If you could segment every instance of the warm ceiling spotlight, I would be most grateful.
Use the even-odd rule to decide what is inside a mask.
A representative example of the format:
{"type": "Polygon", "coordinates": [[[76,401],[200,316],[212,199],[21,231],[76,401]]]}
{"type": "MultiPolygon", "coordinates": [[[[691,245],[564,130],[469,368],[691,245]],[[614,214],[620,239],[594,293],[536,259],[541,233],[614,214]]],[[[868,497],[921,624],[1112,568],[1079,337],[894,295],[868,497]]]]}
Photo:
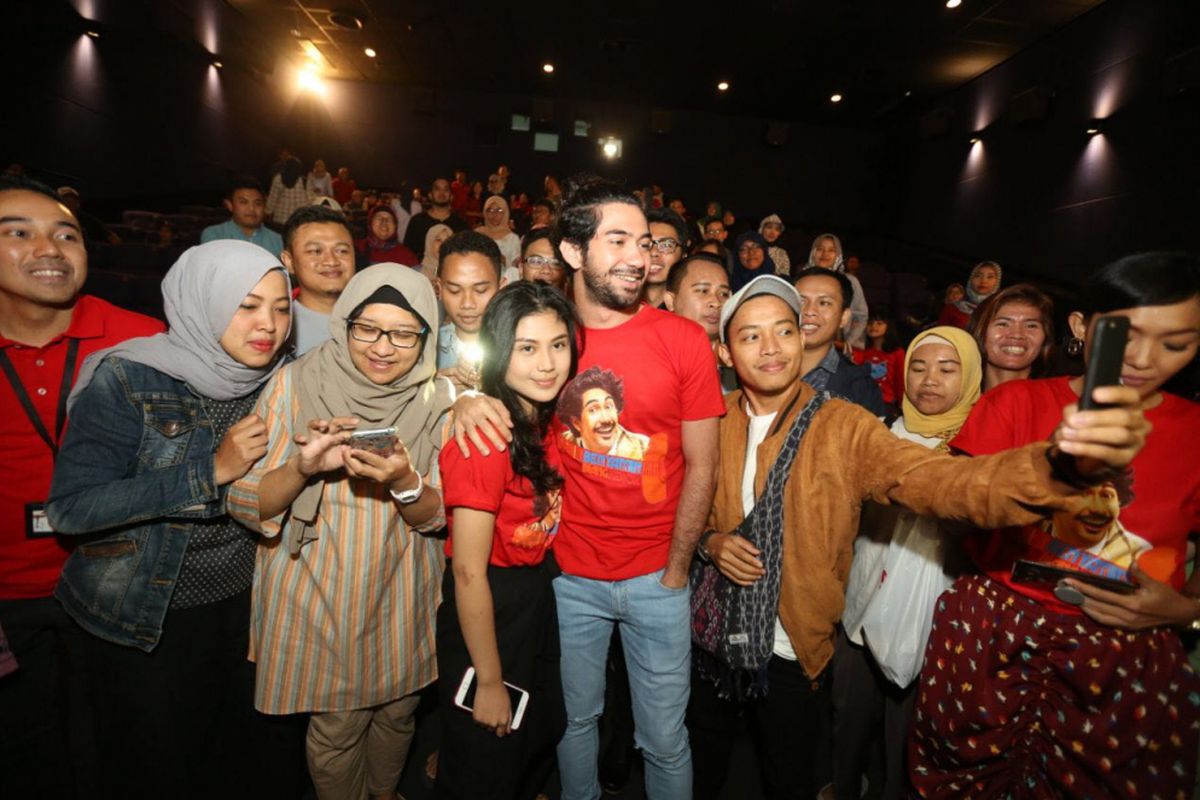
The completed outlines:
{"type": "Polygon", "coordinates": [[[306,67],[298,71],[297,78],[297,84],[300,89],[314,94],[321,95],[324,93],[324,85],[315,70],[309,67],[306,67]]]}
{"type": "Polygon", "coordinates": [[[904,97],[908,98],[912,96],[912,92],[913,91],[909,90],[904,92],[904,97]]]}
{"type": "Polygon", "coordinates": [[[843,100],[843,96],[839,93],[835,93],[830,96],[830,102],[835,103],[835,104],[839,103],[843,100]]]}
{"type": "Polygon", "coordinates": [[[219,70],[223,68],[223,63],[219,60],[214,59],[211,63],[213,67],[219,70]]]}
{"type": "Polygon", "coordinates": [[[94,39],[99,39],[100,35],[99,31],[92,29],[86,30],[86,35],[94,39]]]}
{"type": "Polygon", "coordinates": [[[730,86],[729,82],[724,80],[717,83],[717,87],[718,91],[725,92],[729,90],[730,86]]]}
{"type": "Polygon", "coordinates": [[[979,144],[982,141],[980,136],[976,135],[971,137],[969,141],[971,145],[979,144]]]}
{"type": "Polygon", "coordinates": [[[946,8],[951,9],[958,8],[961,4],[963,0],[946,0],[946,8]]]}
{"type": "Polygon", "coordinates": [[[1085,131],[1088,136],[1094,136],[1103,132],[1103,121],[1099,119],[1092,119],[1087,125],[1085,131]]]}
{"type": "Polygon", "coordinates": [[[616,137],[610,136],[600,140],[601,147],[601,151],[605,158],[612,160],[619,158],[622,153],[622,140],[616,137]]]}
{"type": "Polygon", "coordinates": [[[366,47],[364,50],[364,54],[369,58],[375,58],[377,54],[376,50],[370,47],[366,47]]]}
{"type": "Polygon", "coordinates": [[[555,66],[549,62],[545,62],[542,66],[542,71],[546,74],[552,74],[555,70],[555,66]]]}

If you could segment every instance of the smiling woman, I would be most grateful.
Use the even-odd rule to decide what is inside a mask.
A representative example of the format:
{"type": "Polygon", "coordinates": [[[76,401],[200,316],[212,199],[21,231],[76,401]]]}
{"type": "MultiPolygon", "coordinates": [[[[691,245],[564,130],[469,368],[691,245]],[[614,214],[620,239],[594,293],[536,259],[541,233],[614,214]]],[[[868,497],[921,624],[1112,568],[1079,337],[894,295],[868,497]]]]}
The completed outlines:
{"type": "Polygon", "coordinates": [[[1041,377],[1045,370],[1054,338],[1054,302],[1043,292],[1030,284],[1021,283],[1001,290],[980,304],[970,319],[967,329],[974,337],[985,358],[984,392],[1010,380],[1041,377]]]}
{"type": "MultiPolygon", "coordinates": [[[[267,429],[253,410],[261,387],[282,364],[278,354],[290,328],[290,284],[277,258],[255,244],[224,239],[187,250],[162,283],[169,333],[133,340],[90,356],[82,367],[70,400],[70,425],[57,460],[47,511],[53,530],[80,541],[65,564],[56,597],[87,633],[101,759],[110,764],[132,751],[147,755],[144,771],[105,770],[102,796],[129,796],[149,791],[175,793],[179,786],[203,787],[206,792],[225,795],[261,781],[292,780],[288,775],[259,773],[250,754],[265,736],[264,719],[254,716],[248,702],[252,679],[244,663],[256,538],[226,514],[227,487],[267,451],[267,429]],[[182,685],[205,688],[198,696],[229,698],[225,703],[197,702],[196,692],[179,692],[182,685]],[[217,747],[208,737],[221,730],[217,747]]],[[[297,737],[288,751],[276,754],[271,770],[291,771],[301,752],[297,737]]]]}

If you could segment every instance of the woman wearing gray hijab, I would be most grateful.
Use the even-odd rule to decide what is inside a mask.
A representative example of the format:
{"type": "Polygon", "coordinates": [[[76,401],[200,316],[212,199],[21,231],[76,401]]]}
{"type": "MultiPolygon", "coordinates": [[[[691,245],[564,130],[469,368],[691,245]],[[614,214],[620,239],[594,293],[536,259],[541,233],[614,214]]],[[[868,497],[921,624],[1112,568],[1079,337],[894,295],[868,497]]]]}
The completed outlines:
{"type": "Polygon", "coordinates": [[[853,286],[854,294],[850,307],[851,319],[843,331],[846,342],[854,348],[865,349],[866,342],[865,335],[869,317],[869,309],[861,284],[856,276],[845,270],[843,247],[838,236],[829,233],[817,236],[814,240],[806,267],[820,267],[844,273],[853,286]]]}
{"type": "Polygon", "coordinates": [[[260,745],[270,720],[255,716],[251,705],[252,669],[246,662],[251,584],[258,537],[233,521],[226,512],[227,488],[267,450],[266,426],[253,410],[261,387],[277,369],[291,322],[290,283],[277,257],[249,242],[221,240],[188,249],[165,276],[162,287],[168,332],[128,341],[90,356],[81,369],[69,400],[69,425],[57,459],[46,513],[54,531],[78,543],[63,569],[55,597],[87,633],[88,663],[93,681],[100,763],[111,766],[100,775],[100,797],[166,796],[187,797],[229,796],[257,785],[274,792],[291,767],[285,754],[264,758],[260,745]],[[258,759],[271,764],[265,773],[258,759]]]}
{"type": "Polygon", "coordinates": [[[436,378],[436,301],[431,283],[416,270],[396,264],[377,264],[350,279],[329,318],[331,338],[282,370],[264,392],[257,409],[267,424],[270,444],[264,457],[230,491],[230,509],[235,518],[263,534],[255,577],[249,657],[257,664],[255,707],[267,714],[311,713],[307,741],[309,771],[320,800],[393,796],[411,742],[419,691],[436,679],[434,624],[444,563],[439,542],[422,534],[444,527],[444,512],[434,469],[441,444],[441,420],[451,401],[450,381],[436,378]],[[394,430],[375,450],[349,437],[354,430],[394,430]]]}

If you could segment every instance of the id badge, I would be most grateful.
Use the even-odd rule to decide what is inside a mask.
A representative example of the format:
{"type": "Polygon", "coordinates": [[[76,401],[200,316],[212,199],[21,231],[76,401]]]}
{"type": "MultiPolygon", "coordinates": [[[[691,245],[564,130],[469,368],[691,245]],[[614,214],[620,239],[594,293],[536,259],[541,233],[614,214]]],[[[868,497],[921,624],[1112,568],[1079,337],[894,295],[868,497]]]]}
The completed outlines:
{"type": "Polygon", "coordinates": [[[48,538],[56,535],[48,520],[44,503],[26,503],[25,508],[26,534],[27,538],[48,538]]]}

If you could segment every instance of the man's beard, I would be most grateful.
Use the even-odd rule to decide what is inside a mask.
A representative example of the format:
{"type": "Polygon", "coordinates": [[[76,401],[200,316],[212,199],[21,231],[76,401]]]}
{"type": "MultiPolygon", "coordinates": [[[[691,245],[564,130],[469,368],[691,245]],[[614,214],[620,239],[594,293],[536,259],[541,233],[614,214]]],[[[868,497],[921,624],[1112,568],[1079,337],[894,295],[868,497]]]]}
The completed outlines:
{"type": "Polygon", "coordinates": [[[583,279],[585,290],[590,299],[603,307],[618,311],[626,311],[634,307],[639,302],[641,295],[641,288],[628,301],[606,281],[606,275],[596,275],[588,263],[588,253],[586,247],[582,254],[584,265],[581,271],[583,279]]]}

